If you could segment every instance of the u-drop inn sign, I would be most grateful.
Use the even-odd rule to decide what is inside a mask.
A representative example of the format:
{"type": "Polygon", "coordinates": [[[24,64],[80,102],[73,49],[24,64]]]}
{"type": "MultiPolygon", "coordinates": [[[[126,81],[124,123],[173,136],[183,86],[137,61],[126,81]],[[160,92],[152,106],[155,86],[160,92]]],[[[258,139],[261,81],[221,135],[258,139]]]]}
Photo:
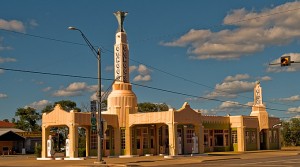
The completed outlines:
{"type": "Polygon", "coordinates": [[[129,57],[129,53],[127,39],[124,28],[123,29],[123,24],[125,17],[127,14],[127,12],[121,12],[119,11],[114,13],[118,21],[118,29],[116,35],[116,42],[114,46],[115,52],[114,58],[115,64],[115,80],[118,81],[126,83],[129,83],[129,61],[128,63],[129,57]]]}

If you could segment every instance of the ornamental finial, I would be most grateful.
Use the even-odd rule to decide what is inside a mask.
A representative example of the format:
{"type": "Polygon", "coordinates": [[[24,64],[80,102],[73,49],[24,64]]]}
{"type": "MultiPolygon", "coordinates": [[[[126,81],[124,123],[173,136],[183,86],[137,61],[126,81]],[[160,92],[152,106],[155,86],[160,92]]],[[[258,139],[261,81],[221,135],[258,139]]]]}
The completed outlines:
{"type": "Polygon", "coordinates": [[[125,17],[128,13],[129,12],[118,11],[113,14],[116,16],[119,26],[118,27],[117,33],[118,32],[125,32],[123,25],[123,24],[125,17]]]}

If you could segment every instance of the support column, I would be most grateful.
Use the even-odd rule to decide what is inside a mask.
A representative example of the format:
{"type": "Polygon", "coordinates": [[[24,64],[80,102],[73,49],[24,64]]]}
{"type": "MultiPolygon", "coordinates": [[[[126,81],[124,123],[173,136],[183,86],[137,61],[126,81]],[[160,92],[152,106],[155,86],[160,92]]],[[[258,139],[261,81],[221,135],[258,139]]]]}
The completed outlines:
{"type": "Polygon", "coordinates": [[[89,127],[85,127],[86,137],[86,156],[87,158],[90,154],[90,132],[91,128],[89,127]]]}
{"type": "Polygon", "coordinates": [[[260,150],[260,131],[259,130],[261,129],[257,128],[256,131],[257,131],[256,136],[257,150],[260,150]]]}
{"type": "Polygon", "coordinates": [[[77,158],[78,156],[78,135],[77,126],[75,126],[72,122],[71,125],[69,127],[70,148],[70,158],[77,158]]]}
{"type": "Polygon", "coordinates": [[[177,146],[178,148],[177,139],[177,123],[168,123],[169,137],[169,155],[174,156],[178,154],[178,153],[177,146]]]}
{"type": "Polygon", "coordinates": [[[245,129],[244,131],[245,127],[237,127],[237,133],[238,147],[238,151],[245,151],[245,129]]]}
{"type": "Polygon", "coordinates": [[[279,127],[277,130],[278,137],[277,135],[277,141],[275,142],[278,142],[278,150],[281,150],[281,139],[280,141],[281,137],[280,138],[281,134],[281,131],[279,127]]]}
{"type": "Polygon", "coordinates": [[[204,153],[204,127],[200,124],[196,125],[195,126],[195,136],[199,137],[198,138],[198,147],[199,153],[204,153]]]}
{"type": "Polygon", "coordinates": [[[132,140],[131,138],[132,134],[131,130],[132,128],[127,126],[125,129],[125,155],[132,155],[132,146],[131,148],[132,144],[132,140]]]}
{"type": "Polygon", "coordinates": [[[41,156],[42,158],[46,158],[47,156],[47,140],[49,136],[50,132],[50,128],[45,126],[44,124],[42,127],[42,149],[41,156]]]}
{"type": "Polygon", "coordinates": [[[187,146],[186,148],[187,144],[187,125],[183,125],[182,140],[183,144],[182,142],[183,148],[183,153],[184,155],[187,154],[187,146]]]}
{"type": "Polygon", "coordinates": [[[155,141],[156,145],[155,147],[156,149],[156,153],[157,155],[161,154],[160,149],[161,146],[164,146],[162,145],[160,145],[159,140],[159,127],[160,129],[161,125],[156,125],[155,128],[155,137],[156,143],[155,141]]]}
{"type": "Polygon", "coordinates": [[[270,136],[271,138],[270,133],[270,129],[266,129],[265,132],[266,130],[266,149],[269,150],[270,150],[270,136]]]}
{"type": "Polygon", "coordinates": [[[113,143],[114,141],[115,151],[114,149],[115,155],[121,155],[121,148],[120,143],[121,145],[120,131],[120,127],[114,127],[114,139],[113,143]]]}
{"type": "Polygon", "coordinates": [[[125,126],[125,153],[123,154],[127,155],[131,155],[133,154],[132,145],[132,134],[131,130],[132,128],[130,126],[130,122],[129,118],[130,112],[131,107],[130,106],[126,106],[125,111],[125,123],[126,121],[125,126]]]}

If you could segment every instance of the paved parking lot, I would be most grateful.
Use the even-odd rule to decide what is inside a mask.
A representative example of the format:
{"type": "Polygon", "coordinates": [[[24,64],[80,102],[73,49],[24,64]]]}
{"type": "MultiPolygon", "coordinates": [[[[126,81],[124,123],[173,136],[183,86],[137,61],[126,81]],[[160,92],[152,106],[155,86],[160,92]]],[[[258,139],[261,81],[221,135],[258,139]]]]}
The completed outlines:
{"type": "Polygon", "coordinates": [[[182,167],[187,166],[241,166],[282,166],[286,167],[291,166],[300,166],[300,151],[255,151],[253,152],[238,153],[230,152],[223,152],[208,154],[203,154],[196,156],[182,156],[170,158],[165,158],[162,156],[145,156],[129,158],[104,158],[106,165],[97,164],[93,163],[97,160],[94,158],[88,158],[85,160],[69,160],[71,161],[63,160],[36,160],[36,157],[32,156],[25,155],[13,156],[0,156],[0,166],[41,166],[45,167],[50,166],[76,166],[80,167],[89,166],[178,166],[182,167]]]}

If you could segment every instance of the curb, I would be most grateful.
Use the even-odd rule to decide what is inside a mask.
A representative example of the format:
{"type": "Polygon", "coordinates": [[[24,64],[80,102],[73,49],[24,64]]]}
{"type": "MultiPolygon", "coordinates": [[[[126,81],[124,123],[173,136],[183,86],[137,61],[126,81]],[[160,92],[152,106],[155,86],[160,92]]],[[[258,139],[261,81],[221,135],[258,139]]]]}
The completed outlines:
{"type": "Polygon", "coordinates": [[[222,158],[220,159],[211,159],[203,160],[200,162],[204,162],[215,161],[220,161],[229,160],[238,159],[242,159],[240,158],[222,158]]]}

